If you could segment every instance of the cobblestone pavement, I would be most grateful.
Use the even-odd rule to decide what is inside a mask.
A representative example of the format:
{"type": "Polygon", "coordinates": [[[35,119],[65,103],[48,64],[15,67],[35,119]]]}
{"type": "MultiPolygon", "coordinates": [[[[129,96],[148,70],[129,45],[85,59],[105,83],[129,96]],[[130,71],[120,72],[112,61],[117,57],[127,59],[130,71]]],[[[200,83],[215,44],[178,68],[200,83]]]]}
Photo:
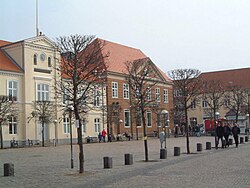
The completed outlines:
{"type": "Polygon", "coordinates": [[[66,145],[54,147],[37,147],[10,149],[0,150],[0,188],[29,187],[45,187],[49,188],[56,187],[85,187],[105,187],[109,188],[114,187],[192,187],[214,187],[225,187],[250,188],[250,143],[241,144],[236,149],[234,145],[227,149],[209,150],[205,150],[205,142],[211,142],[214,147],[214,137],[191,137],[190,142],[191,154],[186,155],[186,141],[183,137],[167,139],[167,149],[168,155],[167,159],[160,159],[160,145],[159,140],[153,138],[148,140],[149,156],[150,162],[144,162],[144,148],[143,141],[130,141],[107,143],[84,144],[85,164],[85,174],[78,174],[78,148],[76,144],[74,147],[74,169],[70,169],[70,146],[66,145]],[[15,177],[3,177],[3,163],[13,163],[15,170],[15,177]],[[113,158],[113,169],[103,169],[103,156],[109,156],[113,158]],[[133,153],[134,165],[124,165],[124,153],[133,153]],[[173,156],[173,149],[176,145],[181,148],[181,156],[173,156]],[[203,147],[203,152],[196,152],[196,143],[202,143],[203,147]]]}

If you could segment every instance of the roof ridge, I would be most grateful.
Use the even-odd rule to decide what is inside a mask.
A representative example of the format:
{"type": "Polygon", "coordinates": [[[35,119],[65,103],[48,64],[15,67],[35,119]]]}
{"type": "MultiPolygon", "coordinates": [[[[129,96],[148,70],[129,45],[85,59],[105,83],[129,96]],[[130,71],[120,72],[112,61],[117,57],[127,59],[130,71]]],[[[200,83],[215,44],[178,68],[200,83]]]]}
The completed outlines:
{"type": "Polygon", "coordinates": [[[236,71],[250,69],[250,67],[246,67],[244,68],[231,69],[223,70],[213,71],[207,72],[203,72],[200,74],[207,74],[216,73],[225,72],[236,71]]]}

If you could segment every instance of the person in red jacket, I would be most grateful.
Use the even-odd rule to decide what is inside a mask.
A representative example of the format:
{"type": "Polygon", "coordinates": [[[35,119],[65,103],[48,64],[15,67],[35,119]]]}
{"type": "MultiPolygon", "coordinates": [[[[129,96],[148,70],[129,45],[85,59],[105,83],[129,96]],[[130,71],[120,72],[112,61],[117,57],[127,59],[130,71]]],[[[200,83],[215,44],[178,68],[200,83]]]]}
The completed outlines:
{"type": "Polygon", "coordinates": [[[105,138],[106,138],[107,133],[104,128],[102,132],[103,142],[106,142],[105,138]]]}

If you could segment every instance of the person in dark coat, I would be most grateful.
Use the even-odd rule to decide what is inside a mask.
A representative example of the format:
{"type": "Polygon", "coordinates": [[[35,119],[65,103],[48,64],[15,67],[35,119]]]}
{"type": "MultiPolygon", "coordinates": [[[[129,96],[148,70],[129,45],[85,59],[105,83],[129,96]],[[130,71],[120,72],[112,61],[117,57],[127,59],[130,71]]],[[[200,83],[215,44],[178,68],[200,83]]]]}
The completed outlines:
{"type": "Polygon", "coordinates": [[[225,147],[229,147],[229,135],[231,135],[231,130],[228,123],[225,123],[224,128],[224,136],[226,143],[225,147]]]}
{"type": "Polygon", "coordinates": [[[236,147],[237,148],[239,143],[238,138],[239,133],[240,135],[240,129],[236,123],[234,123],[234,127],[232,129],[232,133],[235,141],[236,147]]]}
{"type": "Polygon", "coordinates": [[[222,149],[223,147],[224,149],[223,139],[224,133],[224,129],[222,125],[223,125],[222,122],[218,122],[218,124],[216,128],[216,131],[218,139],[216,145],[216,149],[218,149],[219,141],[221,140],[222,149]]]}

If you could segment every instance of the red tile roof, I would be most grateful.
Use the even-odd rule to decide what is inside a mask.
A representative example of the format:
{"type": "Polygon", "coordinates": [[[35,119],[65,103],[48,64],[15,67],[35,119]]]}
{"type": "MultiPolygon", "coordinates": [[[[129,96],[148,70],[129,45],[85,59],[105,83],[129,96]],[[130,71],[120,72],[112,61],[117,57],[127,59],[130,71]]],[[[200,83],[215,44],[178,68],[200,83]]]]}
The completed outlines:
{"type": "Polygon", "coordinates": [[[12,62],[10,58],[5,54],[1,48],[1,47],[6,45],[11,44],[11,42],[0,40],[0,70],[7,71],[16,72],[21,73],[22,72],[20,68],[12,62]]]}
{"type": "Polygon", "coordinates": [[[203,80],[208,80],[206,81],[213,80],[219,80],[224,86],[228,86],[232,85],[233,86],[240,86],[244,88],[250,88],[250,68],[241,68],[243,69],[238,69],[219,71],[202,73],[200,76],[201,76],[203,80]]]}
{"type": "MultiPolygon", "coordinates": [[[[134,61],[134,60],[147,58],[147,56],[139,49],[134,48],[123,45],[116,43],[108,41],[101,39],[96,39],[102,41],[100,42],[105,44],[104,45],[102,52],[105,56],[105,54],[109,54],[108,58],[106,60],[108,67],[108,71],[120,73],[126,73],[126,62],[134,61]]],[[[165,73],[164,73],[155,65],[158,70],[166,80],[171,82],[171,80],[169,79],[165,73]]]]}

